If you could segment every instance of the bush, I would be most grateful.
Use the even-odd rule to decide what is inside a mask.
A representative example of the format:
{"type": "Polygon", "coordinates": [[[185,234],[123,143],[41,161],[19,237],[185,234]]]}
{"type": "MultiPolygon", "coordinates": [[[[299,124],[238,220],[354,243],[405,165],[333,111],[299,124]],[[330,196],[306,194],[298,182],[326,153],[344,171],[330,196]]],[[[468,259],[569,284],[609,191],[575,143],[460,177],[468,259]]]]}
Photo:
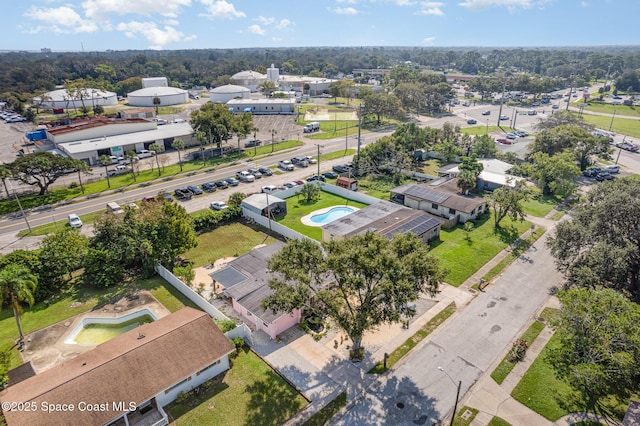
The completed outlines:
{"type": "Polygon", "coordinates": [[[519,339],[518,341],[514,343],[508,357],[508,361],[513,362],[519,362],[523,360],[526,354],[529,345],[527,341],[523,339],[519,339]]]}
{"type": "Polygon", "coordinates": [[[236,328],[237,325],[235,321],[231,319],[228,319],[224,320],[217,320],[215,321],[217,325],[223,333],[225,333],[236,328]]]}
{"type": "Polygon", "coordinates": [[[230,208],[218,211],[213,210],[201,213],[193,219],[194,228],[196,232],[204,232],[209,231],[223,224],[239,217],[241,212],[240,207],[230,207],[230,208]]]}
{"type": "Polygon", "coordinates": [[[76,182],[74,181],[70,183],[69,188],[72,189],[76,188],[80,185],[76,182]]]}

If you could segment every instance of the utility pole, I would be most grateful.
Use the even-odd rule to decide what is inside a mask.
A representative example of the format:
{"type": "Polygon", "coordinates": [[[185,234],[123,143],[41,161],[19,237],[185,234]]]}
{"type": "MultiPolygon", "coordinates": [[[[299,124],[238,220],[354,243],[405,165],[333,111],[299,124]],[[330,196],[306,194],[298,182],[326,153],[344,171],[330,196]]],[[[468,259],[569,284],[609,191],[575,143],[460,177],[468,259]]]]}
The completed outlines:
{"type": "Polygon", "coordinates": [[[320,175],[320,151],[321,145],[319,144],[317,144],[317,172],[318,178],[320,175]]]}
{"type": "Polygon", "coordinates": [[[32,231],[29,221],[28,221],[26,213],[23,209],[22,205],[18,196],[9,179],[7,179],[7,180],[17,202],[21,213],[24,219],[29,231],[30,234],[32,231]]]}
{"type": "Polygon", "coordinates": [[[359,107],[358,116],[358,124],[357,145],[357,157],[359,161],[359,159],[361,144],[361,131],[362,111],[362,103],[359,107]]]}
{"type": "Polygon", "coordinates": [[[502,114],[502,110],[504,102],[504,94],[506,90],[506,80],[507,79],[503,80],[503,88],[501,97],[500,101],[500,105],[498,117],[497,126],[500,127],[500,121],[502,114]]]}

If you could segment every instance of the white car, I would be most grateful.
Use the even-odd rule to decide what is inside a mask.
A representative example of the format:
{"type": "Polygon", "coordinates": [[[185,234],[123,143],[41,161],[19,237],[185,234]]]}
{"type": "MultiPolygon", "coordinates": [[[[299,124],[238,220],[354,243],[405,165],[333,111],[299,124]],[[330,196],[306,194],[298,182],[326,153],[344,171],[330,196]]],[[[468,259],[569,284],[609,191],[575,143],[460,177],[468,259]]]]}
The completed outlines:
{"type": "Polygon", "coordinates": [[[271,194],[279,190],[277,186],[273,185],[262,186],[261,191],[262,193],[271,194]]]}
{"type": "Polygon", "coordinates": [[[316,164],[317,162],[317,161],[314,157],[310,156],[307,156],[305,157],[308,163],[311,164],[316,164]]]}
{"type": "Polygon", "coordinates": [[[84,225],[83,224],[81,220],[78,216],[77,214],[69,214],[68,217],[68,223],[70,227],[75,228],[80,228],[84,225]]]}
{"type": "Polygon", "coordinates": [[[280,168],[285,171],[293,171],[295,168],[291,161],[287,160],[284,160],[279,162],[279,168],[280,168]]]}
{"type": "Polygon", "coordinates": [[[238,171],[236,175],[237,179],[243,182],[254,182],[255,180],[255,176],[251,174],[247,171],[238,171]]]}
{"type": "Polygon", "coordinates": [[[210,203],[210,205],[211,209],[216,210],[221,210],[228,209],[229,207],[225,202],[217,201],[210,203]]]}

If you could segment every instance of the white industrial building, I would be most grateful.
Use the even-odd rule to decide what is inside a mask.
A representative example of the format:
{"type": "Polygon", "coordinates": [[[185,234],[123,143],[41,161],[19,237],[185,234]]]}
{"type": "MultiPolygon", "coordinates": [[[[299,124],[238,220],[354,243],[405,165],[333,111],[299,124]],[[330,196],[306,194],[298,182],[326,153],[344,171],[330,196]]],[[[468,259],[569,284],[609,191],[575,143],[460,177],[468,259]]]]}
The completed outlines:
{"type": "Polygon", "coordinates": [[[258,115],[285,114],[295,114],[296,99],[232,99],[225,104],[229,107],[229,110],[235,114],[246,112],[258,115]]]}
{"type": "Polygon", "coordinates": [[[227,103],[229,100],[238,98],[241,99],[251,99],[251,93],[250,89],[242,86],[234,85],[224,85],[210,90],[210,98],[211,102],[216,103],[227,103]]]}
{"type": "Polygon", "coordinates": [[[82,160],[91,165],[99,165],[99,156],[104,155],[124,156],[128,150],[138,152],[144,149],[148,149],[151,144],[157,144],[165,150],[171,149],[171,145],[175,139],[181,139],[187,147],[197,145],[198,141],[193,136],[193,130],[188,122],[182,123],[175,123],[158,126],[155,121],[141,118],[117,119],[110,119],[102,118],[75,122],[70,125],[50,128],[46,130],[47,140],[53,143],[54,147],[71,158],[82,160]]]}
{"type": "Polygon", "coordinates": [[[141,89],[132,92],[127,95],[129,105],[134,106],[157,106],[152,102],[156,97],[160,99],[160,106],[176,105],[188,102],[189,100],[188,92],[185,90],[173,87],[167,87],[155,86],[141,89]]]}
{"type": "Polygon", "coordinates": [[[267,81],[267,76],[263,74],[253,71],[242,71],[233,75],[231,79],[234,84],[248,88],[252,92],[257,92],[259,85],[267,81]]]}
{"type": "Polygon", "coordinates": [[[91,88],[75,90],[60,89],[45,93],[40,96],[34,98],[34,104],[39,105],[40,108],[51,109],[76,109],[84,106],[90,108],[97,106],[117,105],[117,95],[113,92],[109,92],[91,88]]]}
{"type": "Polygon", "coordinates": [[[305,84],[309,86],[308,94],[312,96],[320,95],[320,94],[328,92],[329,85],[337,80],[333,79],[313,77],[297,76],[288,76],[280,75],[277,84],[280,90],[287,91],[293,91],[305,93],[304,88],[305,84]]]}
{"type": "Polygon", "coordinates": [[[168,82],[166,77],[151,77],[149,78],[142,78],[142,88],[155,87],[168,87],[168,82]]]}

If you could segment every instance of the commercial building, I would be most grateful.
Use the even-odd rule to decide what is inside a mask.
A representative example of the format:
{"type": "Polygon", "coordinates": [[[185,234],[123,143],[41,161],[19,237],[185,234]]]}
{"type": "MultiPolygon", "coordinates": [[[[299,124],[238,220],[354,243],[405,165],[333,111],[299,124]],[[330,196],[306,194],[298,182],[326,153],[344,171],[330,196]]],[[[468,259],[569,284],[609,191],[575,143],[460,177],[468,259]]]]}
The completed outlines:
{"type": "Polygon", "coordinates": [[[134,106],[148,107],[151,106],[165,106],[176,105],[188,102],[189,100],[188,92],[185,90],[173,87],[154,86],[141,89],[128,93],[127,97],[129,105],[134,106]],[[158,105],[154,104],[154,99],[160,99],[160,104],[158,105]]]}
{"type": "Polygon", "coordinates": [[[258,115],[281,114],[295,114],[296,100],[287,98],[288,99],[231,99],[226,104],[234,114],[245,112],[249,112],[258,115]]]}
{"type": "Polygon", "coordinates": [[[102,106],[117,105],[118,102],[116,93],[92,88],[86,88],[84,89],[74,90],[60,89],[48,92],[34,98],[33,102],[41,108],[48,109],[76,109],[84,107],[91,108],[98,106],[102,106]]]}

